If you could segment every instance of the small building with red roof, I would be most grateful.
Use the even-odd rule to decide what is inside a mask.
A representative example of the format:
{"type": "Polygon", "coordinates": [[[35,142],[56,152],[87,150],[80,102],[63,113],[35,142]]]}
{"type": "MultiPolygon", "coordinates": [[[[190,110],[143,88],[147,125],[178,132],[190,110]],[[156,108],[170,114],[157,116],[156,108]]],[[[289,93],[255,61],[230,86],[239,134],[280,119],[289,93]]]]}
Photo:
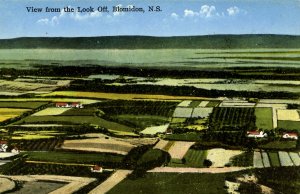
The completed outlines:
{"type": "Polygon", "coordinates": [[[293,139],[298,140],[298,134],[294,132],[285,132],[284,134],[283,132],[282,138],[287,139],[293,139]]]}
{"type": "Polygon", "coordinates": [[[247,131],[247,137],[260,138],[267,137],[267,134],[265,132],[261,131],[251,130],[253,131],[247,131]]]}

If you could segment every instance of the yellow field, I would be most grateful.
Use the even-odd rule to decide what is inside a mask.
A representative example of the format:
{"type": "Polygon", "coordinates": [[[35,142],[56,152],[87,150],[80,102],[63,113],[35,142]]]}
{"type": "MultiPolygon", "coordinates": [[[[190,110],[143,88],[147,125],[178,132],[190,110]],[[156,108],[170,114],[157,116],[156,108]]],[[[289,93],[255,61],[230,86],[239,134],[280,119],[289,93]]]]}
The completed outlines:
{"type": "Polygon", "coordinates": [[[7,108],[0,108],[0,122],[2,122],[8,119],[14,118],[21,115],[25,112],[30,111],[30,109],[23,109],[7,108]]]}
{"type": "Polygon", "coordinates": [[[57,91],[46,94],[42,94],[39,96],[46,97],[57,96],[76,97],[85,97],[92,98],[111,99],[115,100],[120,99],[126,100],[141,99],[148,99],[167,100],[181,100],[188,99],[192,100],[209,99],[207,98],[199,97],[181,96],[177,96],[159,95],[139,94],[127,94],[111,93],[91,92],[86,92],[68,91],[57,91]]]}
{"type": "Polygon", "coordinates": [[[60,135],[65,134],[60,132],[54,131],[39,131],[35,132],[31,131],[17,131],[13,133],[12,139],[24,139],[28,140],[37,139],[47,139],[55,137],[56,135],[60,135]]]}
{"type": "Polygon", "coordinates": [[[11,98],[8,98],[4,99],[0,99],[0,102],[33,102],[39,101],[46,102],[79,102],[84,105],[85,104],[90,104],[94,103],[99,102],[98,100],[84,99],[65,98],[17,98],[9,99],[11,98]]]}
{"type": "Polygon", "coordinates": [[[296,121],[300,121],[300,119],[299,115],[298,110],[291,110],[293,109],[285,110],[279,110],[281,109],[277,110],[278,120],[285,120],[296,121]]]}
{"type": "Polygon", "coordinates": [[[70,108],[55,108],[57,107],[53,108],[54,107],[50,108],[47,108],[38,112],[37,112],[31,116],[48,116],[59,115],[65,112],[66,111],[72,109],[70,108]]]}

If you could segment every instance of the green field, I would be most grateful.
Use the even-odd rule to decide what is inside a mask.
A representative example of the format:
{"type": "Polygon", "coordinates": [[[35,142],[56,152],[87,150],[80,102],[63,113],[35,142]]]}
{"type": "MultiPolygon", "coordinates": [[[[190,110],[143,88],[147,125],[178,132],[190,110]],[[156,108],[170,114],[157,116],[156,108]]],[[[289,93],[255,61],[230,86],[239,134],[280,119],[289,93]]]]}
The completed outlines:
{"type": "Polygon", "coordinates": [[[273,115],[272,108],[255,108],[256,124],[257,128],[260,129],[264,130],[267,129],[273,129],[273,115]]]}
{"type": "Polygon", "coordinates": [[[215,107],[220,104],[220,101],[209,101],[209,103],[205,106],[208,107],[215,107]]]}
{"type": "Polygon", "coordinates": [[[170,121],[168,117],[152,115],[120,115],[112,116],[114,115],[110,116],[113,117],[118,122],[126,124],[130,124],[130,126],[134,126],[138,128],[143,129],[150,126],[158,125],[162,125],[170,121]]]}
{"type": "Polygon", "coordinates": [[[293,141],[272,141],[265,144],[263,144],[259,145],[259,148],[264,149],[292,149],[296,148],[297,144],[297,142],[292,140],[293,141]]]}
{"type": "Polygon", "coordinates": [[[189,149],[187,153],[185,154],[184,159],[185,161],[180,160],[176,159],[172,159],[168,165],[168,166],[173,167],[188,167],[199,168],[204,167],[203,163],[206,158],[207,154],[207,151],[205,150],[199,150],[189,149]]]}
{"type": "Polygon", "coordinates": [[[35,161],[53,162],[62,163],[71,163],[90,164],[94,165],[92,164],[98,163],[96,164],[103,163],[121,163],[124,157],[125,156],[113,154],[95,153],[89,153],[79,152],[81,153],[73,152],[62,152],[58,151],[60,152],[25,152],[27,153],[24,153],[28,155],[28,160],[35,161]]]}
{"type": "MultiPolygon", "coordinates": [[[[30,109],[34,109],[40,107],[40,106],[48,104],[47,102],[34,102],[36,101],[30,102],[17,102],[13,101],[9,102],[4,102],[0,101],[0,108],[19,108],[30,109]]],[[[28,100],[30,100],[29,98],[28,100]]]]}
{"type": "Polygon", "coordinates": [[[94,108],[73,108],[71,109],[66,111],[59,115],[64,116],[94,116],[97,110],[94,108]]]}
{"type": "Polygon", "coordinates": [[[138,193],[149,194],[157,193],[162,194],[179,194],[186,193],[193,194],[191,193],[210,194],[219,194],[226,193],[224,189],[224,183],[226,174],[214,174],[192,173],[147,173],[145,177],[134,180],[128,178],[123,181],[116,186],[107,193],[110,194],[120,194],[118,193],[126,194],[138,193]]]}
{"type": "Polygon", "coordinates": [[[189,105],[188,107],[193,108],[197,107],[201,102],[202,101],[192,101],[189,105]]]}
{"type": "Polygon", "coordinates": [[[166,135],[164,138],[164,139],[169,140],[174,140],[189,141],[201,141],[202,139],[199,133],[193,132],[189,132],[187,133],[180,134],[176,134],[166,135]]]}
{"type": "Polygon", "coordinates": [[[284,120],[284,121],[282,120],[278,120],[278,128],[280,128],[288,130],[300,130],[300,122],[298,121],[290,121],[284,120]]]}
{"type": "Polygon", "coordinates": [[[253,166],[253,153],[252,151],[250,152],[245,152],[232,158],[231,161],[232,166],[237,166],[241,167],[244,166],[246,167],[253,166]]]}
{"type": "Polygon", "coordinates": [[[48,123],[59,124],[90,124],[95,125],[109,129],[119,131],[132,132],[133,128],[124,125],[109,121],[103,119],[98,117],[92,116],[29,116],[13,124],[40,124],[45,123],[50,124],[48,123]]]}
{"type": "Polygon", "coordinates": [[[184,157],[186,160],[186,165],[190,167],[193,167],[198,168],[203,167],[203,163],[206,158],[207,155],[206,150],[197,150],[189,149],[185,156],[184,157]]]}
{"type": "Polygon", "coordinates": [[[269,160],[270,158],[270,163],[272,167],[280,167],[281,165],[279,159],[278,153],[276,152],[268,152],[269,160]]]}

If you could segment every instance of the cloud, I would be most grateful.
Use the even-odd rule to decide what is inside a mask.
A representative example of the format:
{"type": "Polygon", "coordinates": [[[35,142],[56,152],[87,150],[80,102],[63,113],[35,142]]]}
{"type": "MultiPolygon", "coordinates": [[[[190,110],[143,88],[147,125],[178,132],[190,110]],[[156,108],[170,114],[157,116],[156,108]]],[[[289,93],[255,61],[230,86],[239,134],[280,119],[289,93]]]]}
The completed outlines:
{"type": "Polygon", "coordinates": [[[172,18],[176,20],[179,18],[179,15],[175,13],[172,13],[171,15],[171,19],[172,18]]]}
{"type": "Polygon", "coordinates": [[[43,18],[41,19],[40,19],[36,22],[39,24],[44,24],[45,25],[49,24],[49,19],[47,18],[43,18]]]}
{"type": "Polygon", "coordinates": [[[236,6],[234,6],[229,8],[228,7],[227,12],[229,16],[233,16],[239,14],[240,13],[240,9],[236,6]]]}
{"type": "Polygon", "coordinates": [[[202,6],[201,7],[200,12],[201,16],[209,18],[207,17],[211,17],[215,14],[216,10],[215,6],[204,5],[202,6]]]}
{"type": "Polygon", "coordinates": [[[184,17],[194,17],[199,16],[205,18],[209,18],[214,16],[218,16],[219,15],[216,11],[216,7],[212,5],[212,6],[207,5],[203,5],[198,12],[196,11],[191,10],[189,9],[185,9],[184,12],[184,17]]]}
{"type": "Polygon", "coordinates": [[[185,9],[184,12],[184,17],[190,17],[199,16],[199,13],[197,12],[192,11],[194,10],[185,9]]]}

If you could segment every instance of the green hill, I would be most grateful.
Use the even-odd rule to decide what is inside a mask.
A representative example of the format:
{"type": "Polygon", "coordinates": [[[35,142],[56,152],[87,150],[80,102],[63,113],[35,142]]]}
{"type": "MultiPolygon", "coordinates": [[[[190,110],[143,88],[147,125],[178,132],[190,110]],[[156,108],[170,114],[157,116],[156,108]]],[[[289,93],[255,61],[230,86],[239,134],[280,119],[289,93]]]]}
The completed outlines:
{"type": "Polygon", "coordinates": [[[45,38],[38,37],[6,39],[0,39],[0,49],[21,48],[55,48],[66,49],[70,48],[75,49],[139,49],[174,48],[190,48],[213,49],[234,49],[257,48],[300,48],[300,36],[282,35],[207,35],[205,36],[192,36],[170,37],[133,36],[116,36],[94,37],[76,37],[72,38],[58,37],[51,37],[45,38]]]}

